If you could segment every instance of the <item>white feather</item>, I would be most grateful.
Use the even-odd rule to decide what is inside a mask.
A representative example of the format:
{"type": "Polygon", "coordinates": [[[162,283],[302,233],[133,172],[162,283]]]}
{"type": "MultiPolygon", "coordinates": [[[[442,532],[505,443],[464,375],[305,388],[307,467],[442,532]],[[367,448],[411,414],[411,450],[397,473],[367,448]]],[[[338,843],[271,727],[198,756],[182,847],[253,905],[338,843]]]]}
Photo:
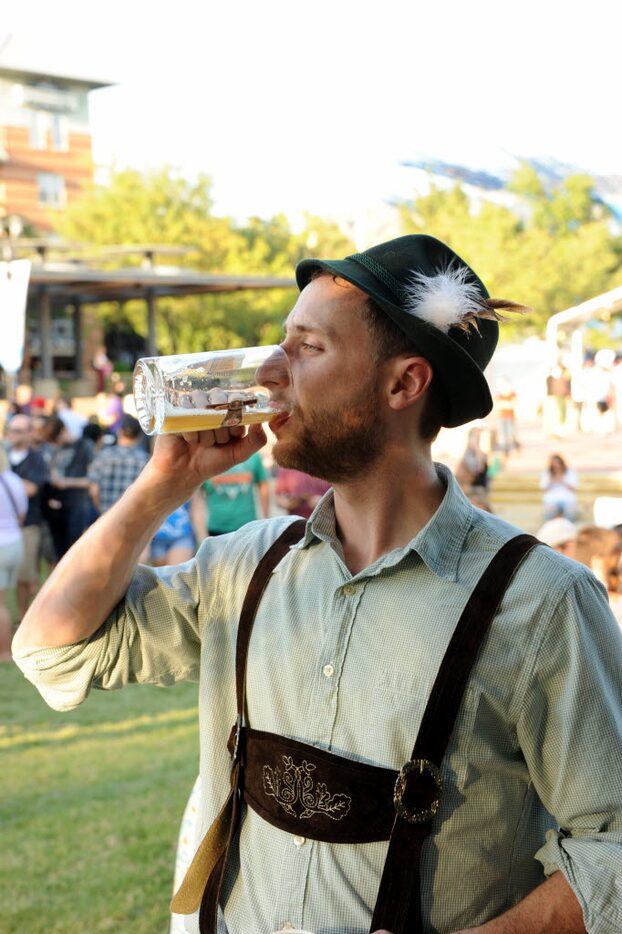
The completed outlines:
{"type": "Polygon", "coordinates": [[[405,289],[406,294],[405,311],[426,321],[445,333],[453,326],[459,325],[466,315],[476,313],[482,309],[483,297],[474,283],[467,281],[468,271],[465,267],[454,265],[431,276],[413,271],[405,289]]]}

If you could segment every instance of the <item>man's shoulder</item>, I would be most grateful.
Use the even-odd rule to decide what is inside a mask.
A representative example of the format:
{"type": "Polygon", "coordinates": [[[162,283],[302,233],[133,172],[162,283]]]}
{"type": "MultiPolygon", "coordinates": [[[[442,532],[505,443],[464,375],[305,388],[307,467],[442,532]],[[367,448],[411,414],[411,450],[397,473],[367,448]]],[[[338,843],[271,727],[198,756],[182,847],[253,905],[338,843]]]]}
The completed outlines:
{"type": "MultiPolygon", "coordinates": [[[[579,581],[593,577],[591,571],[580,563],[558,552],[536,539],[536,545],[521,562],[517,572],[517,578],[525,586],[530,579],[538,588],[547,587],[549,595],[567,589],[572,581],[579,581]]],[[[525,534],[525,531],[493,514],[475,508],[470,534],[467,540],[467,548],[480,546],[484,550],[494,554],[507,542],[517,536],[525,534]]]]}

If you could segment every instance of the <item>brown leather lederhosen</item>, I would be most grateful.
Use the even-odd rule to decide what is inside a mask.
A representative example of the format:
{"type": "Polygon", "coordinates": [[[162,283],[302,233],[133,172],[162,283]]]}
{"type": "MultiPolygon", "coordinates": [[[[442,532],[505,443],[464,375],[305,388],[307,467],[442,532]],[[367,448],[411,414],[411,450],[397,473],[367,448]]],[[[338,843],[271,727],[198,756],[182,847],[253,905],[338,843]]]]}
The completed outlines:
{"type": "Polygon", "coordinates": [[[437,674],[410,760],[398,772],[357,762],[304,743],[248,727],[245,699],[246,664],[251,631],[259,602],[273,570],[292,545],[302,537],[305,522],[293,522],[261,559],[252,577],[241,611],[236,650],[237,721],[230,734],[229,749],[232,757],[231,790],[227,801],[205,836],[171,905],[173,912],[188,914],[199,909],[200,934],[215,934],[219,900],[229,849],[238,825],[241,798],[270,823],[290,833],[332,843],[357,843],[390,840],[371,925],[370,932],[383,928],[396,934],[416,934],[422,930],[419,862],[421,850],[439,806],[442,789],[441,764],[475,657],[517,565],[538,540],[528,535],[520,535],[507,542],[492,559],[466,603],[437,674]]]}

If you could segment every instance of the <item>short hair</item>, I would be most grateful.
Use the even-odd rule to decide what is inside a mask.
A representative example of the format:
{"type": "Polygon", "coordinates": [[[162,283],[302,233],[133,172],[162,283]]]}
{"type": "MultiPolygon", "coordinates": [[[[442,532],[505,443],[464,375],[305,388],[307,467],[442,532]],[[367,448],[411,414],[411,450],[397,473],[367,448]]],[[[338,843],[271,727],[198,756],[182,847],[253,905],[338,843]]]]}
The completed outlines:
{"type": "Polygon", "coordinates": [[[139,420],[127,413],[123,415],[119,430],[119,433],[126,438],[133,440],[139,437],[142,432],[139,420]]]}
{"type": "Polygon", "coordinates": [[[55,443],[63,431],[66,430],[66,426],[62,419],[57,415],[55,414],[50,416],[44,428],[46,440],[52,443],[55,443]]]}
{"type": "Polygon", "coordinates": [[[82,437],[91,441],[96,444],[101,438],[104,432],[102,427],[96,422],[89,422],[84,427],[82,433],[82,437]]]}
{"type": "MultiPolygon", "coordinates": [[[[402,354],[424,356],[406,334],[394,323],[371,297],[368,295],[362,306],[362,317],[369,330],[375,350],[377,363],[402,354]]],[[[427,390],[424,399],[420,417],[419,434],[423,441],[434,441],[446,419],[448,408],[445,392],[441,384],[433,375],[432,381],[427,390]]]]}

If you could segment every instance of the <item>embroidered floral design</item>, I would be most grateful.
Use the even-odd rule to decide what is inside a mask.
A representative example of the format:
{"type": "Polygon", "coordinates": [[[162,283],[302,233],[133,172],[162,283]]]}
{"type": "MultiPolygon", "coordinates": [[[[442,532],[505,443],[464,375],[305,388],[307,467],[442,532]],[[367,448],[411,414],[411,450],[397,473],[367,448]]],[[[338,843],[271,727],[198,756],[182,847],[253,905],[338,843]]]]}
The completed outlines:
{"type": "Polygon", "coordinates": [[[341,819],[349,813],[352,798],[344,794],[330,794],[324,782],[315,783],[311,773],[316,770],[316,766],[304,759],[301,765],[296,765],[291,756],[283,755],[282,759],[285,767],[283,771],[278,767],[263,765],[263,787],[266,795],[274,798],[289,815],[298,819],[307,819],[316,814],[322,814],[336,821],[341,819]]]}

